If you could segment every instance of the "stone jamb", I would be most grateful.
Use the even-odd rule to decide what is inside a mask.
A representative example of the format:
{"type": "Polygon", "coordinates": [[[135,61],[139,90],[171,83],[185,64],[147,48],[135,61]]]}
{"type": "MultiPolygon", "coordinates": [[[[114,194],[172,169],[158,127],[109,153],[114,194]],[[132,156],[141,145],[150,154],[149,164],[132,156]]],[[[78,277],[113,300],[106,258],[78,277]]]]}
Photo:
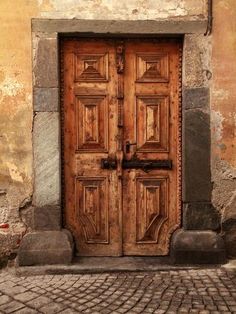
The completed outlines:
{"type": "MultiPolygon", "coordinates": [[[[58,55],[59,49],[59,34],[87,36],[96,35],[108,36],[161,35],[185,35],[185,40],[183,52],[183,77],[185,77],[188,68],[191,64],[188,51],[193,45],[197,46],[196,35],[202,36],[206,29],[207,20],[191,21],[177,21],[173,20],[157,21],[113,21],[83,20],[62,20],[32,19],[33,50],[33,72],[34,76],[33,85],[33,102],[34,114],[33,135],[34,169],[35,173],[33,202],[34,208],[33,240],[30,234],[26,235],[19,251],[21,264],[27,265],[37,263],[34,247],[28,246],[27,241],[34,244],[36,237],[43,239],[46,231],[57,232],[55,241],[50,247],[53,253],[53,245],[58,243],[61,231],[63,240],[68,232],[62,231],[61,214],[61,165],[60,126],[59,85],[60,81],[58,55]]],[[[210,145],[210,111],[209,86],[192,86],[183,78],[182,112],[183,120],[182,132],[183,144],[183,174],[182,178],[183,192],[182,198],[183,208],[183,219],[182,223],[183,229],[177,231],[172,237],[171,252],[174,262],[189,262],[188,256],[192,254],[196,262],[201,262],[202,250],[206,256],[204,260],[208,262],[208,255],[214,252],[214,256],[222,255],[223,249],[220,237],[214,232],[205,230],[217,230],[219,226],[219,218],[211,203],[210,145]],[[201,242],[203,246],[193,247],[196,241],[201,242]],[[203,225],[200,219],[205,219],[203,225]]],[[[52,253],[49,259],[40,259],[39,263],[47,263],[70,262],[72,255],[71,237],[69,235],[67,241],[64,240],[65,247],[61,250],[69,255],[67,259],[57,253],[54,259],[52,253]]],[[[37,255],[41,248],[45,254],[45,247],[37,247],[37,255]]],[[[215,258],[216,263],[223,258],[215,258]]]]}

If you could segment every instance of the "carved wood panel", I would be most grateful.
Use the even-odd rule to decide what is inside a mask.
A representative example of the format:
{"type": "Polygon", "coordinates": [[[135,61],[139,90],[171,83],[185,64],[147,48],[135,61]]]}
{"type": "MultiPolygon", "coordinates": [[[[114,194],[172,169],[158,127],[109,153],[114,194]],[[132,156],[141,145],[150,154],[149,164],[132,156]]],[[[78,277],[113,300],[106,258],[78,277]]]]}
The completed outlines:
{"type": "Polygon", "coordinates": [[[65,39],[62,46],[63,54],[63,127],[62,131],[63,137],[64,155],[63,159],[65,204],[64,215],[65,228],[71,230],[75,240],[76,254],[82,256],[159,255],[169,255],[169,240],[172,233],[180,224],[180,215],[181,131],[180,108],[179,103],[181,95],[179,82],[181,51],[181,47],[178,41],[145,40],[131,39],[120,40],[112,39],[65,39]],[[160,168],[142,167],[138,165],[158,160],[162,160],[173,167],[160,168]],[[113,167],[103,167],[102,161],[110,162],[113,167]],[[132,165],[128,169],[125,165],[132,165]]]}
{"type": "Polygon", "coordinates": [[[169,101],[168,96],[162,95],[145,95],[136,97],[136,113],[137,111],[136,119],[137,147],[137,151],[145,151],[149,152],[162,151],[168,151],[169,147],[169,101]]]}
{"type": "Polygon", "coordinates": [[[161,178],[145,177],[137,177],[136,180],[136,242],[145,244],[152,243],[157,243],[159,238],[160,229],[163,224],[168,218],[168,177],[161,178]]]}
{"type": "Polygon", "coordinates": [[[89,96],[78,96],[76,100],[76,118],[77,140],[77,151],[88,151],[100,152],[107,151],[108,143],[107,144],[108,136],[108,121],[107,116],[108,112],[107,99],[105,96],[99,96],[95,95],[89,96]]]}
{"type": "Polygon", "coordinates": [[[108,79],[108,53],[104,53],[106,54],[75,54],[75,81],[81,81],[85,82],[94,81],[96,82],[101,81],[107,81],[108,79]]]}
{"type": "Polygon", "coordinates": [[[168,53],[164,53],[160,52],[158,53],[147,53],[137,54],[136,57],[136,76],[137,82],[168,82],[169,78],[169,62],[168,53]]]}
{"type": "Polygon", "coordinates": [[[87,243],[109,243],[109,225],[108,208],[109,204],[108,195],[107,178],[103,177],[78,177],[76,180],[76,207],[77,219],[83,230],[84,236],[84,241],[87,243]]]}

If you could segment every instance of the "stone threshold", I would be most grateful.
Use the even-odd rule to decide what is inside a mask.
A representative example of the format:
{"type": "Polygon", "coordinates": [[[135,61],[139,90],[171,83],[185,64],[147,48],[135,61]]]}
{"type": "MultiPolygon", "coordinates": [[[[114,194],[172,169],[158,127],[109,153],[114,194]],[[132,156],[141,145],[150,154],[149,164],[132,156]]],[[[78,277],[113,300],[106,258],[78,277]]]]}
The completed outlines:
{"type": "Polygon", "coordinates": [[[46,275],[69,274],[89,274],[104,273],[127,272],[149,272],[160,271],[179,270],[200,269],[205,268],[203,269],[220,268],[221,265],[206,264],[186,265],[172,265],[169,257],[75,257],[71,265],[53,265],[31,266],[19,266],[14,269],[14,273],[18,276],[46,275]]]}

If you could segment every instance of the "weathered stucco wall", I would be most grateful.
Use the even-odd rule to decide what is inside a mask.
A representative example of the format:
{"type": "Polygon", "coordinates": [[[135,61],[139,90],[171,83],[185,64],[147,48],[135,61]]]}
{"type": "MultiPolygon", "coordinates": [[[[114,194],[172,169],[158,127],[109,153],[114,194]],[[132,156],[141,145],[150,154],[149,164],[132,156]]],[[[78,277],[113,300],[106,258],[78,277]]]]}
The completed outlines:
{"type": "Polygon", "coordinates": [[[236,56],[236,2],[233,0],[218,0],[214,1],[213,14],[214,18],[213,29],[213,39],[212,56],[213,76],[211,100],[212,134],[212,169],[213,191],[213,203],[223,215],[222,225],[225,236],[228,254],[236,257],[236,56]]]}
{"type": "MultiPolygon", "coordinates": [[[[28,221],[31,219],[30,214],[31,199],[33,188],[32,147],[32,77],[31,18],[68,18],[91,19],[116,19],[145,20],[149,19],[196,20],[206,19],[207,7],[207,0],[166,0],[164,4],[163,0],[122,0],[118,1],[108,0],[22,0],[6,0],[0,2],[1,27],[0,32],[0,131],[0,250],[0,255],[8,255],[16,250],[22,236],[27,230],[28,221]]],[[[233,196],[235,190],[233,168],[235,161],[232,148],[235,116],[233,118],[233,106],[235,106],[235,74],[236,70],[232,65],[236,47],[233,33],[235,29],[235,11],[231,11],[233,6],[236,10],[235,0],[215,0],[214,5],[213,64],[212,115],[212,166],[214,185],[214,205],[225,214],[233,209],[228,210],[226,205],[233,196]],[[222,45],[222,37],[228,45],[222,45]]],[[[211,46],[211,40],[201,35],[198,39],[199,44],[206,52],[206,56],[196,55],[196,64],[193,58],[193,67],[185,72],[190,74],[185,79],[191,81],[191,70],[198,71],[197,62],[209,62],[211,46]]],[[[193,82],[193,87],[205,87],[210,84],[205,73],[199,73],[200,81],[205,83],[201,86],[197,82],[193,82]]],[[[208,63],[205,68],[210,68],[208,63]]]]}
{"type": "Polygon", "coordinates": [[[31,29],[31,25],[30,20],[31,16],[37,14],[37,8],[32,1],[31,6],[28,1],[19,1],[15,4],[11,1],[0,1],[1,26],[0,35],[0,142],[0,248],[0,257],[3,253],[8,255],[17,248],[22,234],[26,231],[26,227],[22,219],[20,212],[20,208],[24,208],[30,202],[32,191],[32,144],[31,140],[32,118],[32,94],[31,87],[32,83],[31,66],[31,41],[30,37],[31,29]]]}

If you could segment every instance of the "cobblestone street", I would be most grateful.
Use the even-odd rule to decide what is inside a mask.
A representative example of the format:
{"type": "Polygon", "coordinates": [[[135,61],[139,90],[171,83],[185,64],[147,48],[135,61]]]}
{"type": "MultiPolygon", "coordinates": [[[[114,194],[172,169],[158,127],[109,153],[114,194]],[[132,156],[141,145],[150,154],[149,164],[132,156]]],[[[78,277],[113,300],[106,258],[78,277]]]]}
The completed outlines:
{"type": "Polygon", "coordinates": [[[33,313],[62,313],[66,314],[75,313],[185,313],[236,313],[236,276],[235,272],[217,268],[203,269],[177,270],[164,271],[129,273],[115,273],[83,275],[74,274],[72,275],[48,275],[21,277],[17,277],[12,274],[5,271],[0,273],[0,313],[20,313],[24,314],[33,313]]]}

